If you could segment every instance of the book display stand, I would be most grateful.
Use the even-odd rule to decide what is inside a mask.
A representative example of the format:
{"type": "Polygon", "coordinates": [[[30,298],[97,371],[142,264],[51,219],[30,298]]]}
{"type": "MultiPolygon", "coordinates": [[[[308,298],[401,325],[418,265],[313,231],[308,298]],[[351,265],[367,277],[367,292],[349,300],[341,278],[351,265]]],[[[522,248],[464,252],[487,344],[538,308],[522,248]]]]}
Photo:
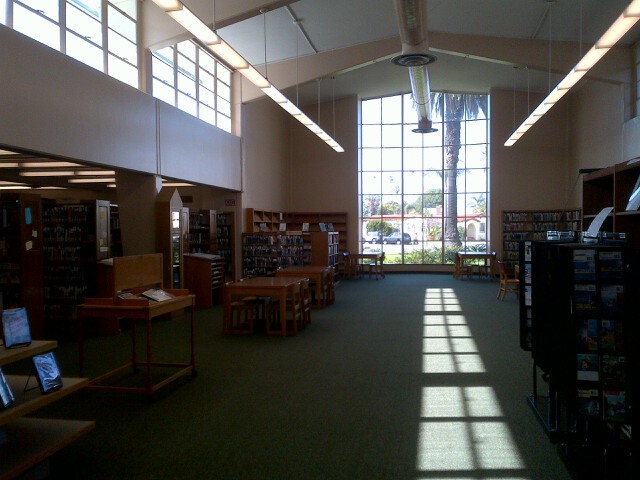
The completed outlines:
{"type": "Polygon", "coordinates": [[[634,391],[636,387],[637,339],[632,305],[637,295],[637,285],[634,280],[632,250],[627,244],[584,244],[547,241],[522,242],[520,253],[521,286],[520,305],[521,347],[533,354],[533,391],[528,400],[552,441],[558,444],[559,452],[577,478],[590,471],[590,478],[625,478],[622,473],[629,466],[635,445],[632,435],[634,391]],[[548,393],[540,395],[539,378],[547,384],[548,393]]]}

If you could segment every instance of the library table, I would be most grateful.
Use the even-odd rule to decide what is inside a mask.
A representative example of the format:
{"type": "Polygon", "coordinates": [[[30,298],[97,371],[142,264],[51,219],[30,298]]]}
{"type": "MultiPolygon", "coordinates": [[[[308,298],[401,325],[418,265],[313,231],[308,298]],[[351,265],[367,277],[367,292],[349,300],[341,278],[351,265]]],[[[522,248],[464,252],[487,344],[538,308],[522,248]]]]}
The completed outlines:
{"type": "Polygon", "coordinates": [[[291,290],[292,286],[301,280],[304,276],[296,277],[258,277],[248,278],[238,282],[226,283],[224,291],[224,302],[223,329],[227,329],[231,322],[231,303],[234,296],[276,297],[279,300],[281,325],[283,337],[287,335],[286,324],[286,302],[287,292],[291,290]]]}
{"type": "Polygon", "coordinates": [[[491,282],[496,277],[496,258],[495,253],[489,252],[473,252],[461,251],[456,254],[455,260],[457,263],[454,270],[454,278],[458,279],[462,277],[461,273],[462,269],[461,268],[467,260],[484,260],[484,266],[488,266],[491,282]]]}
{"type": "Polygon", "coordinates": [[[300,266],[289,266],[285,268],[277,270],[275,274],[278,277],[290,277],[307,278],[311,281],[315,282],[315,300],[314,305],[319,307],[324,304],[321,302],[323,286],[323,274],[330,268],[326,266],[298,265],[300,266]]]}
{"type": "MultiPolygon", "coordinates": [[[[184,289],[165,289],[176,298],[158,302],[154,302],[141,298],[137,299],[105,298],[86,298],[84,303],[76,306],[79,325],[79,358],[80,374],[82,378],[84,371],[84,323],[87,319],[98,318],[116,321],[120,318],[132,319],[132,349],[131,360],[123,365],[99,376],[91,380],[87,388],[117,391],[128,391],[144,393],[150,396],[158,389],[189,373],[195,374],[194,333],[194,318],[195,296],[184,289]],[[190,363],[179,363],[153,362],[151,352],[152,341],[151,336],[152,319],[164,315],[183,310],[189,308],[190,320],[190,363]],[[144,387],[130,387],[110,385],[100,385],[99,383],[128,369],[136,369],[143,366],[146,377],[146,383],[144,387]],[[146,358],[140,362],[137,358],[136,347],[136,331],[135,324],[137,319],[144,320],[146,331],[146,358]],[[160,382],[153,383],[151,367],[170,367],[179,369],[174,373],[160,382]]],[[[133,290],[132,293],[140,293],[133,290]]]]}
{"type": "MultiPolygon", "coordinates": [[[[373,263],[375,267],[375,271],[378,272],[378,266],[381,265],[382,253],[380,252],[376,252],[372,253],[350,253],[351,259],[356,262],[360,262],[365,259],[367,263],[373,263]]],[[[382,274],[383,279],[385,274],[382,274]]],[[[377,272],[376,274],[376,281],[377,279],[377,272]]]]}

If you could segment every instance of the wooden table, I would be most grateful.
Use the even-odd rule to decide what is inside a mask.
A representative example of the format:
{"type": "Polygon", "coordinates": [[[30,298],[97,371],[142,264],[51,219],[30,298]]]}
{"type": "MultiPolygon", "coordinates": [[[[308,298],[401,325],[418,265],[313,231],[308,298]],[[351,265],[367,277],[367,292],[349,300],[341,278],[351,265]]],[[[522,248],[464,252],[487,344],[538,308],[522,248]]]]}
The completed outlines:
{"type": "MultiPolygon", "coordinates": [[[[490,278],[493,281],[497,273],[496,268],[496,258],[495,253],[489,252],[470,252],[462,251],[457,253],[456,260],[463,264],[468,260],[484,260],[484,266],[489,266],[490,278]]],[[[455,265],[454,278],[460,278],[461,276],[459,273],[461,270],[459,265],[455,265]]]]}
{"type": "MultiPolygon", "coordinates": [[[[377,268],[381,261],[382,256],[382,252],[376,252],[374,253],[351,253],[350,256],[353,261],[357,262],[361,262],[362,260],[366,260],[368,264],[373,263],[376,268],[376,272],[378,271],[377,268]]],[[[376,277],[377,280],[377,274],[376,277]]],[[[384,278],[384,273],[383,276],[384,278]]]]}
{"type": "Polygon", "coordinates": [[[276,277],[290,277],[307,278],[311,281],[315,281],[315,301],[314,306],[322,306],[323,303],[321,302],[323,286],[323,276],[329,267],[323,266],[302,265],[300,266],[290,266],[276,271],[276,277]]]}
{"type": "Polygon", "coordinates": [[[224,291],[224,305],[223,324],[225,329],[230,325],[231,319],[231,303],[234,296],[242,296],[273,297],[279,299],[281,325],[283,337],[287,335],[286,326],[286,301],[287,293],[293,285],[306,277],[301,276],[297,277],[257,277],[245,279],[240,282],[226,283],[224,291]]]}
{"type": "Polygon", "coordinates": [[[84,303],[77,306],[77,316],[79,323],[79,353],[80,377],[84,372],[84,322],[92,318],[98,318],[116,321],[120,318],[133,319],[132,326],[132,350],[131,361],[91,380],[87,388],[117,391],[126,391],[141,392],[150,396],[158,389],[188,373],[195,373],[194,334],[194,317],[195,295],[189,294],[187,290],[168,290],[164,291],[174,294],[175,298],[159,302],[152,302],[142,299],[96,298],[87,298],[84,303]],[[181,363],[153,362],[151,352],[151,322],[153,318],[189,308],[190,314],[190,363],[181,363]],[[129,387],[110,385],[98,385],[104,380],[131,368],[135,369],[140,366],[144,368],[146,376],[146,385],[142,387],[129,387]],[[135,319],[144,320],[146,331],[146,358],[142,361],[137,360],[135,319]],[[165,379],[154,384],[151,371],[152,367],[171,367],[178,368],[177,372],[165,379]]]}

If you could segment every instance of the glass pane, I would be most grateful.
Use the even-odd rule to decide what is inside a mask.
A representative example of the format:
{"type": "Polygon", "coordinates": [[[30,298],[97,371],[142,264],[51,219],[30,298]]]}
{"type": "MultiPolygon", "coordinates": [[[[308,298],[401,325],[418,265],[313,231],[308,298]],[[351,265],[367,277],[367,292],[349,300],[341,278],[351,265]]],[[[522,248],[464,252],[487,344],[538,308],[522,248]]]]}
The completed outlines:
{"type": "Polygon", "coordinates": [[[402,172],[382,172],[382,188],[381,190],[383,194],[400,194],[402,191],[402,172]]]}
{"type": "Polygon", "coordinates": [[[215,65],[216,63],[214,59],[202,49],[199,49],[199,66],[203,68],[209,72],[211,76],[215,76],[215,65]]]}
{"type": "Polygon", "coordinates": [[[378,172],[367,173],[369,172],[363,172],[361,176],[362,176],[362,195],[373,194],[379,194],[381,191],[381,174],[378,172]]]}
{"type": "Polygon", "coordinates": [[[7,9],[7,1],[10,1],[8,0],[0,0],[0,24],[6,25],[7,21],[6,17],[7,9]]]}
{"type": "Polygon", "coordinates": [[[486,170],[482,169],[467,169],[466,172],[466,192],[485,192],[487,188],[486,181],[487,177],[486,170]]]}
{"type": "Polygon", "coordinates": [[[398,148],[393,149],[382,149],[382,166],[383,170],[390,171],[395,170],[400,171],[402,168],[402,149],[398,148]]]}
{"type": "MultiPolygon", "coordinates": [[[[20,0],[19,4],[20,3],[30,7],[35,11],[37,11],[48,18],[56,22],[60,21],[59,20],[59,0],[20,0]]],[[[17,8],[23,8],[16,2],[14,6],[14,15],[17,8]]]]}
{"type": "Polygon", "coordinates": [[[362,171],[379,171],[381,168],[381,149],[362,149],[362,171]]]}
{"type": "Polygon", "coordinates": [[[117,57],[109,54],[108,59],[108,74],[113,77],[135,88],[139,88],[138,75],[138,69],[135,67],[117,57]]]}
{"type": "Polygon", "coordinates": [[[166,84],[154,78],[152,84],[152,94],[154,97],[164,101],[170,105],[175,106],[175,91],[173,87],[166,84]]]}
{"type": "Polygon", "coordinates": [[[227,132],[231,133],[231,119],[219,113],[217,116],[217,127],[227,132]]]}
{"type": "Polygon", "coordinates": [[[407,124],[403,127],[404,141],[404,147],[422,147],[422,141],[425,134],[419,133],[415,133],[411,130],[417,128],[417,124],[407,124]]]}
{"type": "Polygon", "coordinates": [[[435,148],[428,148],[424,149],[424,168],[428,170],[441,170],[443,167],[443,151],[441,147],[435,148]]]}
{"type": "Polygon", "coordinates": [[[110,0],[109,3],[110,5],[114,5],[120,9],[123,12],[135,20],[137,17],[137,0],[110,0]]]}
{"type": "Polygon", "coordinates": [[[177,77],[178,81],[178,89],[184,93],[195,99],[196,95],[196,84],[193,78],[187,77],[181,72],[179,72],[177,77]]]}
{"type": "Polygon", "coordinates": [[[80,36],[99,46],[103,45],[101,21],[97,20],[84,11],[70,4],[67,4],[68,6],[66,14],[66,28],[76,33],[80,36]]]}
{"type": "Polygon", "coordinates": [[[104,71],[104,62],[102,49],[80,38],[71,32],[67,32],[66,37],[66,54],[100,71],[104,71]]]}
{"type": "Polygon", "coordinates": [[[483,168],[487,166],[487,160],[486,156],[487,146],[486,144],[477,145],[467,146],[465,154],[465,163],[466,167],[471,168],[475,167],[478,168],[483,168]]]}
{"type": "Polygon", "coordinates": [[[180,53],[190,60],[195,63],[196,61],[196,45],[191,41],[184,41],[177,44],[177,49],[179,53],[180,53]]]}
{"type": "MultiPolygon", "coordinates": [[[[442,193],[443,185],[442,176],[441,171],[425,171],[423,175],[424,177],[424,185],[425,191],[432,191],[436,190],[442,193]]],[[[442,204],[442,202],[439,203],[442,204]]]]}
{"type": "MultiPolygon", "coordinates": [[[[67,18],[69,14],[70,6],[76,8],[84,12],[94,18],[94,19],[101,20],[102,0],[67,0],[67,18]]],[[[67,23],[68,26],[68,20],[67,23]]]]}
{"type": "Polygon", "coordinates": [[[217,95],[224,99],[228,101],[231,101],[231,92],[230,87],[222,82],[218,81],[217,84],[217,95]]]}
{"type": "Polygon", "coordinates": [[[402,125],[382,125],[382,129],[381,133],[382,139],[382,147],[398,147],[402,146],[402,125]]]}
{"type": "MultiPolygon", "coordinates": [[[[396,195],[388,194],[382,196],[382,214],[386,216],[400,216],[402,212],[401,199],[401,195],[396,195]]],[[[401,225],[399,219],[388,218],[387,220],[392,224],[392,228],[396,230],[400,230],[401,225]]]]}
{"type": "Polygon", "coordinates": [[[58,25],[53,23],[41,16],[32,12],[15,3],[13,15],[13,28],[18,31],[50,47],[60,51],[60,31],[58,25]]]}
{"type": "Polygon", "coordinates": [[[198,100],[202,103],[207,105],[210,107],[214,108],[215,106],[215,95],[209,90],[205,88],[200,87],[199,90],[199,95],[198,100]]]}
{"type": "Polygon", "coordinates": [[[420,148],[406,148],[403,150],[404,160],[404,170],[422,170],[422,156],[423,150],[420,148]]]}
{"type": "Polygon", "coordinates": [[[362,102],[361,106],[362,114],[362,124],[381,124],[381,99],[373,99],[371,100],[367,100],[362,102]]]}
{"type": "Polygon", "coordinates": [[[168,65],[162,60],[158,58],[154,55],[152,58],[152,75],[165,83],[169,85],[174,86],[174,72],[173,67],[168,65]]]}
{"type": "Polygon", "coordinates": [[[381,129],[380,125],[363,125],[361,129],[362,131],[362,148],[373,147],[381,147],[381,129]]]}
{"type": "Polygon", "coordinates": [[[440,147],[443,141],[443,127],[442,123],[435,124],[434,122],[433,128],[437,129],[437,132],[433,132],[428,134],[422,134],[423,145],[426,147],[431,147],[435,146],[440,147]]]}
{"type": "Polygon", "coordinates": [[[423,192],[423,184],[422,186],[423,174],[421,170],[407,171],[406,169],[404,172],[404,177],[403,192],[406,194],[419,194],[423,192]]]}
{"type": "Polygon", "coordinates": [[[138,65],[137,53],[137,49],[136,45],[110,29],[108,32],[108,51],[134,65],[138,65]]]}
{"type": "Polygon", "coordinates": [[[461,122],[447,122],[444,124],[445,132],[445,145],[460,145],[461,141],[461,122]]]}
{"type": "Polygon", "coordinates": [[[402,100],[400,96],[394,96],[390,97],[386,97],[381,99],[382,105],[382,124],[398,124],[402,122],[402,100]]]}
{"type": "Polygon", "coordinates": [[[219,97],[217,97],[217,103],[216,108],[218,112],[228,117],[232,116],[231,115],[231,111],[230,102],[227,101],[219,97]]]}
{"type": "Polygon", "coordinates": [[[217,78],[221,81],[227,85],[231,85],[231,71],[223,65],[217,62],[216,73],[217,78]]]}
{"type": "Polygon", "coordinates": [[[196,67],[194,62],[190,60],[186,57],[181,54],[177,54],[178,66],[178,71],[194,80],[196,75],[196,67]]]}
{"type": "Polygon", "coordinates": [[[205,105],[200,104],[199,111],[199,118],[213,125],[215,125],[216,121],[216,113],[214,109],[210,108],[205,105]]]}
{"type": "Polygon", "coordinates": [[[415,108],[412,94],[403,94],[404,119],[404,124],[418,124],[419,117],[415,108]]]}
{"type": "Polygon", "coordinates": [[[182,110],[194,116],[197,116],[197,104],[196,100],[178,91],[178,100],[177,107],[182,110]]]}
{"type": "Polygon", "coordinates": [[[137,43],[136,27],[136,23],[132,20],[121,13],[116,9],[110,6],[108,7],[108,27],[117,32],[131,42],[135,44],[137,43]]]}
{"type": "Polygon", "coordinates": [[[467,144],[472,144],[487,143],[487,120],[473,120],[466,122],[466,135],[465,140],[467,144]]]}
{"type": "Polygon", "coordinates": [[[198,77],[199,84],[205,87],[213,92],[215,87],[215,79],[213,75],[200,67],[199,72],[199,79],[198,77]]]}

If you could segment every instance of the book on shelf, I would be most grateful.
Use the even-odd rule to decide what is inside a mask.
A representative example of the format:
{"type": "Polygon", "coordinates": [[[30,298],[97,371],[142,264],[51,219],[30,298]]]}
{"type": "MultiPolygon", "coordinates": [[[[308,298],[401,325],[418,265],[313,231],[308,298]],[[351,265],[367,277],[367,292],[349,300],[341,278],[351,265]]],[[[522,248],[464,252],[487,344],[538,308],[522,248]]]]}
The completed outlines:
{"type": "Polygon", "coordinates": [[[625,421],[627,412],[626,403],[626,391],[622,390],[603,390],[603,419],[606,421],[611,421],[620,422],[625,421]]]}
{"type": "Polygon", "coordinates": [[[590,311],[595,310],[596,306],[596,284],[575,284],[574,287],[574,296],[575,306],[576,310],[581,311],[590,311]]]}
{"type": "Polygon", "coordinates": [[[599,354],[576,354],[577,374],[577,380],[582,381],[599,381],[600,378],[599,373],[599,354]]]}
{"type": "Polygon", "coordinates": [[[595,250],[591,249],[576,249],[574,252],[573,264],[574,278],[576,280],[594,280],[596,272],[595,257],[595,250]]]}
{"type": "Polygon", "coordinates": [[[144,297],[152,301],[160,302],[172,299],[176,297],[171,293],[167,292],[160,288],[155,288],[146,290],[140,294],[144,297]]]}
{"type": "Polygon", "coordinates": [[[606,279],[617,278],[622,278],[624,269],[621,251],[605,251],[603,250],[599,252],[599,258],[600,278],[606,279]]]}
{"type": "MultiPolygon", "coordinates": [[[[0,367],[0,409],[6,408],[10,406],[14,403],[15,399],[10,387],[0,367]]],[[[0,441],[0,446],[2,443],[0,441]]]]}
{"type": "Polygon", "coordinates": [[[603,312],[606,314],[615,314],[621,311],[624,304],[624,289],[623,285],[601,285],[601,299],[603,312]]]}
{"type": "Polygon", "coordinates": [[[611,319],[601,319],[600,342],[600,347],[601,351],[606,352],[615,352],[616,348],[616,321],[611,319]]]}
{"type": "Polygon", "coordinates": [[[54,353],[50,351],[42,354],[35,355],[31,358],[34,366],[39,387],[42,393],[46,394],[59,389],[63,386],[62,378],[60,372],[54,353]]]}
{"type": "Polygon", "coordinates": [[[600,415],[600,400],[599,391],[596,389],[578,389],[577,393],[578,399],[578,414],[589,417],[596,417],[600,415]]]}
{"type": "Polygon", "coordinates": [[[626,380],[626,365],[625,356],[615,355],[602,355],[602,367],[601,365],[603,383],[606,385],[618,385],[625,384],[626,380]]]}
{"type": "Polygon", "coordinates": [[[579,332],[579,346],[582,351],[598,351],[599,345],[599,320],[595,319],[585,319],[581,321],[579,332]]]}
{"type": "Polygon", "coordinates": [[[5,348],[11,348],[29,345],[31,342],[31,336],[29,322],[27,312],[25,307],[19,307],[17,308],[2,310],[2,320],[4,344],[5,348]]]}

